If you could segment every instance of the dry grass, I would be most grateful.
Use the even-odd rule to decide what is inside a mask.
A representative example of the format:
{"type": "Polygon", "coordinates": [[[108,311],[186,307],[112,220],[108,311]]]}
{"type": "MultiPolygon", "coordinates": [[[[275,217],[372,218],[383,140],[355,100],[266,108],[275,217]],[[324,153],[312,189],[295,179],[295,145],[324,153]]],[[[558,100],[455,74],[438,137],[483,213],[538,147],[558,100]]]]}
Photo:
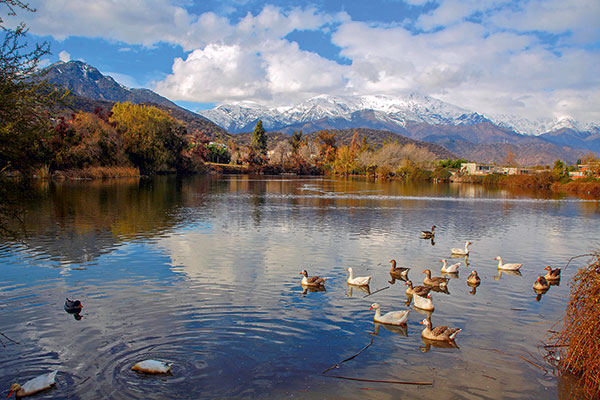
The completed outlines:
{"type": "Polygon", "coordinates": [[[600,197],[600,181],[574,181],[566,183],[556,183],[552,185],[552,190],[576,194],[581,195],[587,195],[596,198],[600,197]]]}
{"type": "Polygon", "coordinates": [[[48,165],[43,165],[35,170],[34,172],[34,176],[36,176],[40,179],[49,179],[50,177],[50,169],[48,165]]]}
{"type": "Polygon", "coordinates": [[[68,179],[106,179],[111,178],[134,177],[140,177],[139,169],[133,167],[121,166],[111,166],[109,167],[91,167],[75,170],[69,170],[64,172],[64,176],[68,179]]]}
{"type": "Polygon", "coordinates": [[[555,343],[555,351],[560,357],[558,368],[562,374],[573,374],[580,378],[579,387],[581,398],[600,398],[600,253],[596,253],[593,261],[586,267],[580,268],[570,284],[571,288],[570,300],[568,304],[562,330],[551,338],[555,343]]]}

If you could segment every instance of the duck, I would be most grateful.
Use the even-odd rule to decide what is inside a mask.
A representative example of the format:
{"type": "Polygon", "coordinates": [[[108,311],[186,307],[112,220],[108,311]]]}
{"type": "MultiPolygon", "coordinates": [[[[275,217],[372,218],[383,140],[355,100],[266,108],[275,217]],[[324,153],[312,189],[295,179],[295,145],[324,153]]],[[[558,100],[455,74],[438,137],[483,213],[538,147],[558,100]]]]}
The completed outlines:
{"type": "Polygon", "coordinates": [[[460,262],[449,266],[447,266],[447,260],[445,259],[443,259],[439,261],[443,263],[441,270],[442,273],[457,273],[460,265],[460,262]]]}
{"type": "Polygon", "coordinates": [[[422,332],[422,337],[426,339],[432,340],[445,341],[453,341],[457,334],[463,329],[457,328],[450,328],[446,326],[439,326],[432,329],[431,319],[425,319],[419,324],[425,325],[425,329],[422,332]]]}
{"type": "Polygon", "coordinates": [[[401,267],[397,267],[396,265],[396,261],[397,260],[393,259],[388,262],[392,264],[392,266],[390,270],[390,275],[393,277],[406,277],[410,268],[401,267]]]}
{"type": "Polygon", "coordinates": [[[171,371],[172,362],[166,362],[149,359],[147,360],[141,361],[132,366],[131,370],[144,373],[151,374],[163,374],[170,373],[171,371]]]}
{"type": "Polygon", "coordinates": [[[67,297],[64,306],[64,308],[67,313],[74,314],[79,314],[82,310],[83,306],[81,302],[78,300],[71,300],[67,297]]]}
{"type": "Polygon", "coordinates": [[[409,310],[399,311],[392,311],[385,314],[381,316],[380,305],[377,303],[372,303],[370,310],[375,309],[374,321],[382,324],[397,325],[402,325],[406,323],[408,318],[409,310]]]}
{"type": "Polygon", "coordinates": [[[479,285],[481,281],[476,271],[474,270],[473,270],[467,279],[467,283],[474,286],[479,285]]]}
{"type": "Polygon", "coordinates": [[[417,308],[428,311],[432,311],[434,310],[434,306],[431,299],[431,294],[429,293],[426,297],[415,294],[413,297],[414,304],[417,308]]]}
{"type": "Polygon", "coordinates": [[[548,289],[550,285],[549,284],[547,280],[546,280],[544,276],[538,276],[537,280],[535,281],[533,286],[534,290],[539,291],[544,291],[548,289]]]}
{"type": "Polygon", "coordinates": [[[315,287],[320,286],[324,286],[325,282],[328,278],[322,278],[318,276],[314,276],[309,278],[306,270],[302,270],[299,274],[304,276],[303,277],[301,283],[302,285],[307,286],[311,286],[315,287]]]}
{"type": "Polygon", "coordinates": [[[413,284],[411,280],[409,280],[404,284],[409,287],[406,290],[406,294],[409,295],[418,295],[423,297],[427,296],[432,289],[432,287],[430,286],[414,286],[413,288],[413,284]]]}
{"type": "Polygon", "coordinates": [[[498,256],[493,259],[498,261],[498,269],[500,269],[512,271],[517,271],[521,268],[522,264],[513,263],[503,264],[502,257],[498,256]]]}
{"type": "Polygon", "coordinates": [[[555,269],[553,269],[549,266],[547,266],[543,269],[548,271],[544,277],[547,281],[551,281],[560,280],[561,276],[561,268],[559,267],[555,269]]]}
{"type": "Polygon", "coordinates": [[[435,235],[435,230],[436,226],[434,224],[431,228],[431,231],[421,231],[421,237],[424,238],[433,238],[435,235]]]}
{"type": "Polygon", "coordinates": [[[7,397],[10,397],[14,392],[17,398],[32,395],[39,392],[50,388],[55,385],[55,378],[58,371],[57,370],[41,375],[35,378],[28,381],[24,384],[22,386],[17,383],[15,383],[10,387],[10,391],[7,397]]]}
{"type": "Polygon", "coordinates": [[[368,286],[372,277],[373,276],[358,277],[354,277],[353,274],[353,270],[354,269],[350,268],[345,269],[349,272],[349,276],[347,280],[347,283],[351,285],[362,286],[368,286]]]}
{"type": "Polygon", "coordinates": [[[469,251],[468,246],[473,243],[469,242],[471,241],[467,241],[465,245],[465,246],[464,250],[460,248],[453,248],[451,249],[451,253],[454,255],[469,255],[469,251]]]}
{"type": "Polygon", "coordinates": [[[430,286],[446,286],[449,280],[449,278],[436,277],[431,277],[431,271],[428,269],[422,272],[427,275],[426,276],[424,280],[424,284],[430,286]]]}

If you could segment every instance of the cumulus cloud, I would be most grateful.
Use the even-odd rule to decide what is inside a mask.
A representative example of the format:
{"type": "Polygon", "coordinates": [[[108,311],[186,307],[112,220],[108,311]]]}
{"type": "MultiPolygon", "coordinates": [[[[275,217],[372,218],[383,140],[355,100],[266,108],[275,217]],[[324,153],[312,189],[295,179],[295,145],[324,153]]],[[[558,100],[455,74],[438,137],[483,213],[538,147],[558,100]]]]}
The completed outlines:
{"type": "Polygon", "coordinates": [[[343,13],[329,13],[313,7],[281,8],[266,4],[260,12],[234,20],[229,15],[210,12],[194,15],[184,8],[186,3],[167,0],[131,0],[127,2],[73,0],[31,1],[39,12],[27,15],[32,32],[61,39],[71,35],[101,37],[131,45],[152,46],[161,41],[181,46],[188,55],[174,60],[169,74],[154,86],[158,92],[172,99],[200,102],[224,102],[234,100],[250,100],[276,105],[295,103],[318,94],[397,94],[408,91],[422,92],[463,107],[487,113],[515,113],[530,117],[568,114],[585,121],[599,121],[600,79],[596,69],[600,62],[597,40],[600,35],[600,3],[596,0],[528,0],[516,3],[510,0],[403,0],[408,4],[418,6],[429,4],[425,12],[411,20],[385,24],[360,22],[343,13]],[[349,66],[326,58],[313,51],[304,50],[285,37],[296,30],[324,31],[331,34],[332,44],[341,49],[340,55],[352,62],[349,66]]]}
{"type": "Polygon", "coordinates": [[[71,57],[69,53],[68,52],[63,50],[63,51],[60,52],[58,56],[59,56],[59,60],[63,62],[67,62],[70,61],[71,57]]]}

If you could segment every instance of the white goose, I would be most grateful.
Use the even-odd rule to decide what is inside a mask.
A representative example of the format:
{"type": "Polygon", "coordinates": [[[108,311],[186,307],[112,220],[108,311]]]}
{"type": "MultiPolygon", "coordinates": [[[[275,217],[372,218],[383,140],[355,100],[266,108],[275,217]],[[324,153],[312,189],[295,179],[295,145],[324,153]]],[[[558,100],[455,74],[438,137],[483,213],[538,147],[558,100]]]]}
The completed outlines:
{"type": "Polygon", "coordinates": [[[17,383],[12,384],[8,396],[9,398],[14,392],[17,398],[32,395],[41,391],[48,389],[54,385],[55,385],[55,378],[58,371],[54,371],[41,375],[28,381],[24,384],[22,386],[17,383]]]}
{"type": "Polygon", "coordinates": [[[385,314],[381,316],[380,305],[377,303],[373,303],[370,309],[371,310],[375,309],[374,321],[382,324],[397,325],[402,325],[406,323],[409,314],[409,310],[401,311],[392,311],[385,314]]]}
{"type": "Polygon", "coordinates": [[[347,283],[352,285],[361,286],[368,286],[372,277],[371,276],[361,277],[354,277],[352,268],[347,268],[348,273],[349,271],[349,276],[347,280],[347,283]]]}
{"type": "Polygon", "coordinates": [[[460,262],[449,266],[447,266],[447,260],[445,259],[443,259],[439,261],[443,263],[441,270],[442,273],[457,273],[460,265],[460,262]]]}
{"type": "Polygon", "coordinates": [[[167,362],[152,360],[150,359],[139,362],[132,366],[131,370],[138,372],[141,372],[149,374],[162,374],[169,373],[173,364],[172,362],[167,362]]]}
{"type": "Polygon", "coordinates": [[[427,311],[433,311],[434,307],[431,298],[431,294],[429,293],[426,298],[416,294],[413,295],[414,306],[418,308],[427,311]]]}
{"type": "Polygon", "coordinates": [[[473,244],[469,241],[467,241],[465,245],[465,246],[464,250],[460,248],[453,248],[451,249],[451,253],[454,255],[468,255],[469,253],[468,245],[473,244]]]}
{"type": "Polygon", "coordinates": [[[498,269],[513,271],[517,271],[521,268],[522,264],[512,263],[503,264],[502,257],[498,256],[493,259],[498,261],[498,269]]]}

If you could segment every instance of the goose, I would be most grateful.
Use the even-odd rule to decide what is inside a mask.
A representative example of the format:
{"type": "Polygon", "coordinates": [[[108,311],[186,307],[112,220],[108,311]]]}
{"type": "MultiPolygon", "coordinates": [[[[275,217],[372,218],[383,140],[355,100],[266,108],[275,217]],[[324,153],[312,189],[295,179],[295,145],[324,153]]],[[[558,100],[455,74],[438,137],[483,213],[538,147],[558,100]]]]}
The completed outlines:
{"type": "Polygon", "coordinates": [[[414,286],[413,288],[413,284],[411,280],[409,280],[404,284],[409,287],[406,290],[406,294],[409,295],[418,295],[423,297],[427,296],[432,289],[432,287],[430,286],[414,286]]]}
{"type": "Polygon", "coordinates": [[[464,250],[459,248],[453,248],[451,249],[451,253],[454,255],[469,255],[469,251],[468,246],[473,243],[469,242],[471,241],[467,241],[465,245],[465,246],[464,250]]]}
{"type": "Polygon", "coordinates": [[[425,319],[419,324],[425,325],[425,329],[422,332],[422,337],[426,339],[432,340],[445,341],[453,341],[456,336],[463,329],[457,328],[450,328],[446,326],[439,326],[432,329],[432,325],[430,319],[425,319]]]}
{"type": "Polygon", "coordinates": [[[537,280],[535,281],[533,286],[534,290],[539,291],[544,291],[548,289],[549,288],[549,284],[547,280],[543,277],[545,276],[538,276],[537,280]]]}
{"type": "Polygon", "coordinates": [[[380,305],[377,303],[372,303],[370,310],[376,309],[375,310],[374,322],[377,322],[383,324],[398,325],[402,325],[406,323],[409,314],[409,310],[399,311],[392,311],[385,314],[381,316],[380,305]]]}
{"type": "Polygon", "coordinates": [[[299,274],[304,276],[303,277],[301,283],[302,285],[307,286],[324,286],[325,282],[328,279],[315,276],[309,278],[306,270],[302,270],[299,274]]]}
{"type": "Polygon", "coordinates": [[[58,371],[57,370],[41,375],[35,378],[28,381],[24,384],[22,386],[17,383],[15,383],[10,387],[10,391],[7,397],[10,397],[14,392],[17,398],[32,395],[41,391],[48,389],[54,385],[55,385],[55,378],[58,371]]]}
{"type": "Polygon", "coordinates": [[[457,273],[460,265],[460,262],[449,266],[447,266],[447,260],[445,259],[443,259],[439,261],[443,263],[441,270],[442,273],[457,273]]]}
{"type": "Polygon", "coordinates": [[[144,373],[151,374],[161,374],[170,373],[171,371],[172,362],[166,362],[149,359],[149,360],[140,361],[131,367],[131,370],[144,373]]]}
{"type": "Polygon", "coordinates": [[[64,308],[67,313],[74,314],[79,314],[82,310],[83,306],[81,302],[78,300],[71,300],[67,297],[64,306],[64,308]]]}
{"type": "Polygon", "coordinates": [[[434,307],[431,298],[431,294],[428,294],[426,297],[415,294],[413,297],[414,304],[417,308],[428,311],[433,311],[434,307]]]}
{"type": "Polygon", "coordinates": [[[467,279],[467,283],[470,285],[476,286],[480,284],[481,281],[476,271],[474,270],[473,270],[467,279]]]}
{"type": "Polygon", "coordinates": [[[362,286],[368,286],[372,277],[371,276],[361,277],[354,277],[353,274],[353,270],[354,269],[350,268],[345,269],[349,272],[349,276],[347,280],[347,283],[351,285],[362,286]]]}
{"type": "Polygon", "coordinates": [[[559,267],[555,269],[553,269],[549,266],[547,266],[543,269],[548,271],[544,277],[546,280],[551,281],[559,280],[561,276],[561,268],[559,267]]]}
{"type": "Polygon", "coordinates": [[[498,269],[500,269],[512,271],[517,271],[521,268],[522,264],[513,263],[503,264],[502,257],[498,256],[493,259],[498,261],[498,269]]]}
{"type": "Polygon", "coordinates": [[[390,270],[390,275],[393,277],[406,277],[408,272],[410,268],[401,267],[397,267],[396,264],[396,260],[393,259],[388,262],[392,264],[392,266],[390,270]]]}
{"type": "Polygon", "coordinates": [[[426,276],[424,280],[424,284],[430,286],[446,286],[449,280],[448,278],[436,277],[431,278],[431,271],[428,269],[422,272],[427,275],[426,276]]]}
{"type": "Polygon", "coordinates": [[[436,226],[434,224],[431,228],[431,231],[421,231],[421,237],[424,238],[433,238],[435,235],[435,230],[436,226]]]}

